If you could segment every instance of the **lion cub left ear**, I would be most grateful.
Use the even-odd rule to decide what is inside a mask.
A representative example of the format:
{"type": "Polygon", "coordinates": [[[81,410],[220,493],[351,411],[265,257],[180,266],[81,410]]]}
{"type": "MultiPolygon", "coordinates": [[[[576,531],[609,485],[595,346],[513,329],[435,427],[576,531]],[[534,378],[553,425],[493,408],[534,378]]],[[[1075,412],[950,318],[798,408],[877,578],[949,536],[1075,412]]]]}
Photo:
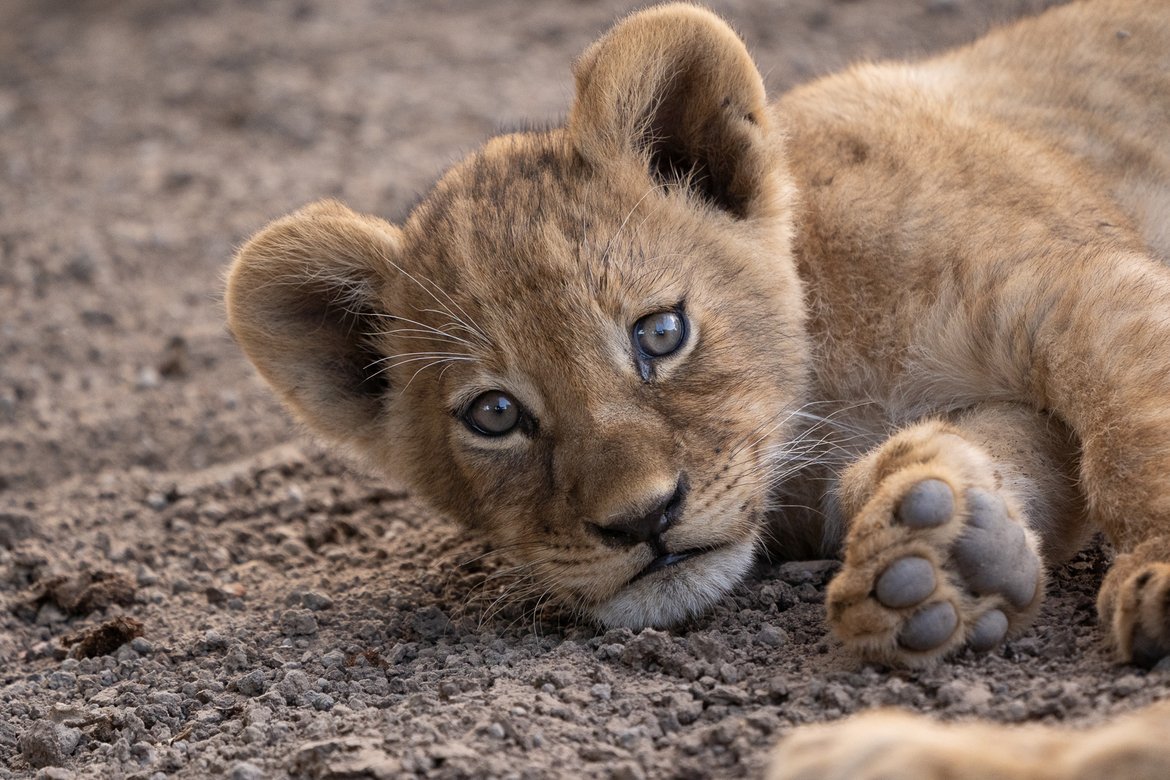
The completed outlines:
{"type": "Polygon", "coordinates": [[[400,252],[400,234],[394,226],[378,219],[357,214],[336,201],[321,201],[275,221],[251,238],[238,253],[228,274],[226,300],[229,328],[250,360],[281,397],[303,421],[328,438],[367,454],[376,447],[388,384],[376,365],[379,356],[368,341],[372,333],[385,326],[387,293],[392,288],[400,252]]]}
{"type": "Polygon", "coordinates": [[[668,4],[628,16],[585,51],[573,67],[578,92],[567,124],[575,145],[585,159],[598,165],[614,160],[639,162],[658,185],[682,187],[711,205],[742,220],[772,210],[784,187],[780,138],[773,137],[762,78],[739,36],[724,22],[710,11],[686,4],[668,4]]]}

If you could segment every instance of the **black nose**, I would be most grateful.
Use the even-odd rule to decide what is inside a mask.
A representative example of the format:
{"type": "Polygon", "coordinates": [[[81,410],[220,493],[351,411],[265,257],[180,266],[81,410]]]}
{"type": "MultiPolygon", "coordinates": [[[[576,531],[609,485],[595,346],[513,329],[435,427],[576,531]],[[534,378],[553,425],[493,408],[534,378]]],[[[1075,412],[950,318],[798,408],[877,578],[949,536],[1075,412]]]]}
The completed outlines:
{"type": "Polygon", "coordinates": [[[655,543],[663,533],[671,527],[681,514],[687,491],[686,479],[680,478],[673,493],[654,502],[649,511],[610,521],[603,525],[590,523],[590,527],[608,544],[617,547],[629,547],[646,542],[655,543]]]}

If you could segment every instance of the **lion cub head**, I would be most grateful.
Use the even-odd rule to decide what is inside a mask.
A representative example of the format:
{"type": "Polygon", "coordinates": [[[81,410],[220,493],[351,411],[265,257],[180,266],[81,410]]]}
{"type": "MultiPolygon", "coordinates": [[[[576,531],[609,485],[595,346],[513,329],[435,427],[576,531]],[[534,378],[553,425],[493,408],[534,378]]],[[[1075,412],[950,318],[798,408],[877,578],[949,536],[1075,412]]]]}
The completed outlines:
{"type": "Polygon", "coordinates": [[[761,534],[769,476],[805,383],[807,352],[801,291],[790,252],[791,188],[760,76],[739,38],[715,16],[688,5],[652,9],[626,19],[584,53],[575,66],[576,97],[565,128],[498,137],[448,172],[401,227],[355,213],[335,202],[320,202],[271,224],[242,247],[231,270],[227,293],[230,327],[249,357],[290,407],[319,433],[350,448],[505,549],[545,588],[608,625],[670,625],[704,608],[732,587],[748,569],[761,534]]]}

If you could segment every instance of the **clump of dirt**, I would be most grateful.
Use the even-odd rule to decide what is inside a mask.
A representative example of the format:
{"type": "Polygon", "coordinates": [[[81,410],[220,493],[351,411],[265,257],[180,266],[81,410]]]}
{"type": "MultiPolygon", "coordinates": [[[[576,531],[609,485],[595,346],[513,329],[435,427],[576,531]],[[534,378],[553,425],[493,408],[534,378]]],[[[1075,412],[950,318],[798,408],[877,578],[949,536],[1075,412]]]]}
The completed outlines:
{"type": "Polygon", "coordinates": [[[61,639],[61,645],[65,648],[69,648],[69,656],[73,658],[91,658],[111,654],[124,644],[144,635],[144,623],[131,617],[118,616],[96,626],[84,630],[76,634],[66,636],[61,639]]]}
{"type": "MultiPolygon", "coordinates": [[[[266,220],[320,196],[339,196],[362,211],[399,216],[442,168],[500,125],[557,118],[568,108],[570,60],[628,6],[614,0],[580,4],[469,3],[177,0],[11,0],[0,5],[0,311],[0,777],[135,777],[523,777],[732,777],[758,774],[775,739],[800,724],[837,718],[871,706],[896,705],[946,718],[1091,722],[1168,695],[1170,669],[1118,669],[1100,644],[1092,605],[1107,554],[1097,547],[1058,573],[1036,627],[988,657],[963,656],[937,669],[913,673],[857,664],[825,633],[822,600],[835,563],[767,564],[711,613],[673,631],[600,630],[533,599],[502,558],[404,494],[363,476],[302,438],[223,332],[218,278],[234,247],[266,220]]],[[[741,28],[775,91],[858,58],[924,51],[972,39],[993,19],[1039,9],[1044,0],[922,2],[797,0],[784,4],[731,0],[714,5],[741,28]]]]}
{"type": "Polygon", "coordinates": [[[127,605],[133,601],[136,589],[134,582],[124,574],[107,571],[94,571],[68,575],[58,575],[37,583],[34,595],[26,601],[25,615],[30,608],[40,616],[41,610],[59,610],[71,616],[82,616],[114,604],[127,605]]]}

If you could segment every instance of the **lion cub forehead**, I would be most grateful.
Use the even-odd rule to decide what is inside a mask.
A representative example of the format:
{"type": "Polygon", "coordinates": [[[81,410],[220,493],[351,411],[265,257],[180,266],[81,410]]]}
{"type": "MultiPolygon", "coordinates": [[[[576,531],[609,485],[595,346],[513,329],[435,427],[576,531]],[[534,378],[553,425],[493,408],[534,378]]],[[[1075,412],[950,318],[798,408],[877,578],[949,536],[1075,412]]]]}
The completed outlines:
{"type": "MultiPolygon", "coordinates": [[[[624,317],[626,308],[641,309],[672,293],[672,277],[682,264],[675,261],[684,247],[679,237],[683,224],[675,224],[664,196],[642,172],[626,172],[619,166],[603,168],[586,163],[566,140],[563,130],[498,137],[447,172],[407,221],[405,264],[440,285],[461,304],[509,319],[528,320],[540,309],[544,318],[624,317]]],[[[426,297],[424,289],[412,288],[413,298],[426,297]]]]}
{"type": "Polygon", "coordinates": [[[460,262],[460,248],[496,256],[498,262],[514,257],[527,264],[565,259],[547,252],[549,238],[556,235],[572,246],[587,247],[630,217],[631,208],[641,199],[658,194],[644,171],[631,170],[629,166],[588,163],[580,156],[562,129],[536,133],[522,133],[496,137],[448,171],[410,217],[406,229],[424,245],[440,241],[451,254],[451,262],[460,262]],[[546,249],[545,256],[524,256],[524,249],[546,249]]]}

